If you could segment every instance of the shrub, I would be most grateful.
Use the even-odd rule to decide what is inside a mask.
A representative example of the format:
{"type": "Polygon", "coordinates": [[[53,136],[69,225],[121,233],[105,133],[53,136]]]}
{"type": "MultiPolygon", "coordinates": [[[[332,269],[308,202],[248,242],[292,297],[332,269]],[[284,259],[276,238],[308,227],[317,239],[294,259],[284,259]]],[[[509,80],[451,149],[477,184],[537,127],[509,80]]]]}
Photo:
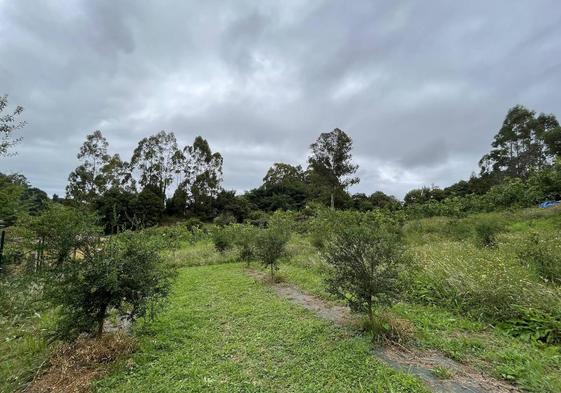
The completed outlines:
{"type": "Polygon", "coordinates": [[[222,253],[231,248],[233,241],[230,231],[228,227],[215,227],[212,232],[212,241],[215,247],[218,251],[222,253]]]}
{"type": "Polygon", "coordinates": [[[221,214],[214,218],[213,223],[217,225],[222,227],[227,226],[227,225],[236,223],[237,221],[233,214],[229,212],[224,212],[226,213],[221,213],[221,214]]]}
{"type": "Polygon", "coordinates": [[[330,238],[344,229],[350,226],[362,226],[372,228],[382,227],[391,232],[400,232],[404,217],[399,211],[391,214],[381,210],[376,210],[367,212],[349,211],[339,211],[327,209],[318,209],[315,217],[309,222],[310,232],[310,242],[317,248],[321,250],[330,238]]]}
{"type": "Polygon", "coordinates": [[[256,254],[264,266],[270,268],[271,276],[271,280],[274,281],[274,272],[278,269],[279,259],[286,254],[286,246],[289,239],[289,232],[285,231],[281,228],[275,227],[268,227],[270,228],[259,230],[257,240],[256,254]]]}
{"type": "Polygon", "coordinates": [[[21,217],[15,230],[15,236],[22,239],[22,252],[34,251],[35,255],[35,266],[37,270],[44,265],[49,266],[59,266],[63,263],[73,258],[78,251],[86,252],[92,240],[98,239],[102,232],[101,227],[97,226],[97,218],[93,215],[84,211],[54,203],[50,203],[44,212],[38,216],[29,216],[21,217]]]}
{"type": "Polygon", "coordinates": [[[250,261],[255,258],[256,240],[257,234],[259,230],[255,227],[251,225],[247,224],[242,224],[240,225],[235,225],[232,229],[234,236],[234,244],[238,247],[240,260],[245,261],[249,265],[250,261]]]}
{"type": "Polygon", "coordinates": [[[200,219],[196,218],[190,218],[186,220],[185,225],[185,226],[189,232],[193,232],[192,233],[202,228],[203,224],[203,223],[200,219]]]}
{"type": "Polygon", "coordinates": [[[331,276],[327,281],[329,292],[347,301],[352,310],[368,313],[369,325],[374,338],[379,331],[384,329],[379,327],[383,321],[374,319],[374,309],[380,306],[391,304],[397,294],[399,285],[398,276],[400,268],[405,261],[402,244],[398,236],[381,228],[373,228],[357,226],[352,226],[344,229],[335,235],[331,241],[327,243],[325,249],[322,254],[325,260],[332,268],[331,276]]]}
{"type": "Polygon", "coordinates": [[[63,266],[47,281],[46,290],[47,299],[59,308],[60,315],[59,332],[63,337],[74,337],[82,332],[95,333],[98,337],[102,335],[104,322],[110,310],[115,309],[123,316],[131,320],[147,315],[154,316],[155,307],[168,293],[171,281],[171,270],[164,265],[157,249],[142,236],[130,233],[124,233],[113,238],[107,244],[98,244],[85,254],[83,259],[74,261],[63,266]]]}

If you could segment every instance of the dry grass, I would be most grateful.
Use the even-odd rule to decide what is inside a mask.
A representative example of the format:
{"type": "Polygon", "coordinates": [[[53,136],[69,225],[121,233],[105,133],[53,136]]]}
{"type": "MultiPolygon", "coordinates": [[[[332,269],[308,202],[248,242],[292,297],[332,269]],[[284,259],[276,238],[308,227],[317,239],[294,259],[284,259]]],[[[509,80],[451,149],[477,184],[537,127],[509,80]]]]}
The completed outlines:
{"type": "Polygon", "coordinates": [[[114,334],[107,334],[100,339],[85,337],[78,338],[74,343],[62,345],[49,360],[48,366],[42,374],[38,374],[31,383],[24,391],[31,393],[63,392],[74,393],[89,392],[91,383],[95,379],[99,378],[107,372],[109,364],[133,352],[135,348],[135,341],[125,333],[119,332],[114,334]]]}

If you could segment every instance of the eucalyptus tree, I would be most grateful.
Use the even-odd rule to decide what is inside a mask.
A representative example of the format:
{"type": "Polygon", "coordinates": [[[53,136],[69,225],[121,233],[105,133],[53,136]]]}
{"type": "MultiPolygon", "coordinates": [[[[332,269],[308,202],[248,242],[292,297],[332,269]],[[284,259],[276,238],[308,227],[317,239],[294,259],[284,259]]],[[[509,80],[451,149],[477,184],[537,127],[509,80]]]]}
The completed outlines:
{"type": "Polygon", "coordinates": [[[105,178],[102,170],[104,166],[110,158],[107,151],[109,143],[99,130],[97,130],[88,135],[77,156],[81,163],[75,170],[71,172],[68,178],[69,183],[66,188],[66,192],[68,197],[79,203],[90,203],[105,190],[106,186],[105,178]]]}
{"type": "Polygon", "coordinates": [[[168,133],[164,131],[161,131],[156,134],[140,140],[133,153],[130,164],[132,169],[138,171],[140,185],[144,188],[148,186],[157,187],[164,199],[166,192],[183,165],[183,156],[177,145],[176,137],[173,132],[168,133]]]}
{"type": "Polygon", "coordinates": [[[505,176],[526,178],[533,171],[542,169],[552,163],[553,157],[561,152],[561,132],[559,124],[555,116],[543,114],[536,116],[536,112],[528,109],[521,105],[517,105],[509,110],[501,127],[493,139],[491,151],[483,156],[479,163],[482,175],[496,175],[500,178],[505,176]]]}
{"type": "Polygon", "coordinates": [[[359,166],[352,163],[352,139],[342,130],[337,128],[332,131],[327,133],[322,133],[314,143],[310,146],[312,153],[308,160],[308,171],[313,188],[327,188],[330,195],[330,206],[334,210],[335,198],[335,193],[343,191],[348,187],[359,182],[359,177],[353,177],[359,166]]]}
{"type": "Polygon", "coordinates": [[[217,152],[213,153],[207,141],[200,136],[197,136],[192,145],[185,147],[182,152],[183,158],[183,162],[182,172],[183,180],[180,186],[184,192],[185,202],[196,214],[211,215],[212,202],[218,195],[221,190],[223,157],[217,152]]]}
{"type": "Polygon", "coordinates": [[[15,137],[14,133],[26,125],[26,122],[19,120],[19,117],[23,111],[23,107],[17,106],[13,111],[3,114],[3,112],[7,109],[8,103],[8,95],[0,96],[0,157],[5,156],[10,154],[9,149],[22,140],[21,137],[15,137]]]}

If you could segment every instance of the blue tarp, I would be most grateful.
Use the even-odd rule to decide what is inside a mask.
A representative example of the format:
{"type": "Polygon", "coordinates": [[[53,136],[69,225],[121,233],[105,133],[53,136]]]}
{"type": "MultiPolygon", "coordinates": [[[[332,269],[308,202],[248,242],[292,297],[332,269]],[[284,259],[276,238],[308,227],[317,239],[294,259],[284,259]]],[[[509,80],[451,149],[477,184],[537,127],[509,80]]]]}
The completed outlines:
{"type": "Polygon", "coordinates": [[[561,202],[557,201],[544,201],[538,206],[541,208],[547,208],[555,206],[560,205],[561,202]]]}

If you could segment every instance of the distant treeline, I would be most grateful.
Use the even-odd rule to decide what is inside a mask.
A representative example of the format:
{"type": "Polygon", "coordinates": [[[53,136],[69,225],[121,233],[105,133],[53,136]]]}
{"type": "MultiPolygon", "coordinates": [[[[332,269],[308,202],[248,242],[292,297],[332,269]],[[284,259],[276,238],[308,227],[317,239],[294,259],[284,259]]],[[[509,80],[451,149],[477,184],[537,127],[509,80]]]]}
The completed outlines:
{"type": "MultiPolygon", "coordinates": [[[[118,154],[108,154],[109,143],[99,130],[88,135],[77,156],[81,163],[69,175],[65,199],[54,196],[52,200],[94,211],[99,215],[107,233],[155,225],[165,220],[195,218],[205,221],[219,218],[240,222],[258,217],[260,213],[281,210],[300,210],[312,204],[364,211],[383,209],[392,211],[403,210],[410,216],[452,215],[459,216],[470,212],[531,206],[544,200],[561,198],[561,165],[557,160],[561,152],[561,128],[554,115],[538,114],[521,106],[514,106],[508,113],[492,143],[490,152],[484,155],[479,163],[480,173],[445,188],[427,187],[412,190],[406,194],[403,201],[379,191],[368,195],[361,193],[351,195],[346,189],[360,180],[355,176],[358,166],[352,160],[352,139],[341,129],[321,134],[311,146],[306,168],[288,163],[274,163],[264,176],[262,185],[241,195],[222,188],[222,173],[223,159],[220,153],[212,151],[207,141],[199,135],[190,146],[180,147],[173,132],[162,131],[140,141],[129,160],[124,162],[118,154]]],[[[4,176],[4,183],[11,178],[4,176]]]]}

